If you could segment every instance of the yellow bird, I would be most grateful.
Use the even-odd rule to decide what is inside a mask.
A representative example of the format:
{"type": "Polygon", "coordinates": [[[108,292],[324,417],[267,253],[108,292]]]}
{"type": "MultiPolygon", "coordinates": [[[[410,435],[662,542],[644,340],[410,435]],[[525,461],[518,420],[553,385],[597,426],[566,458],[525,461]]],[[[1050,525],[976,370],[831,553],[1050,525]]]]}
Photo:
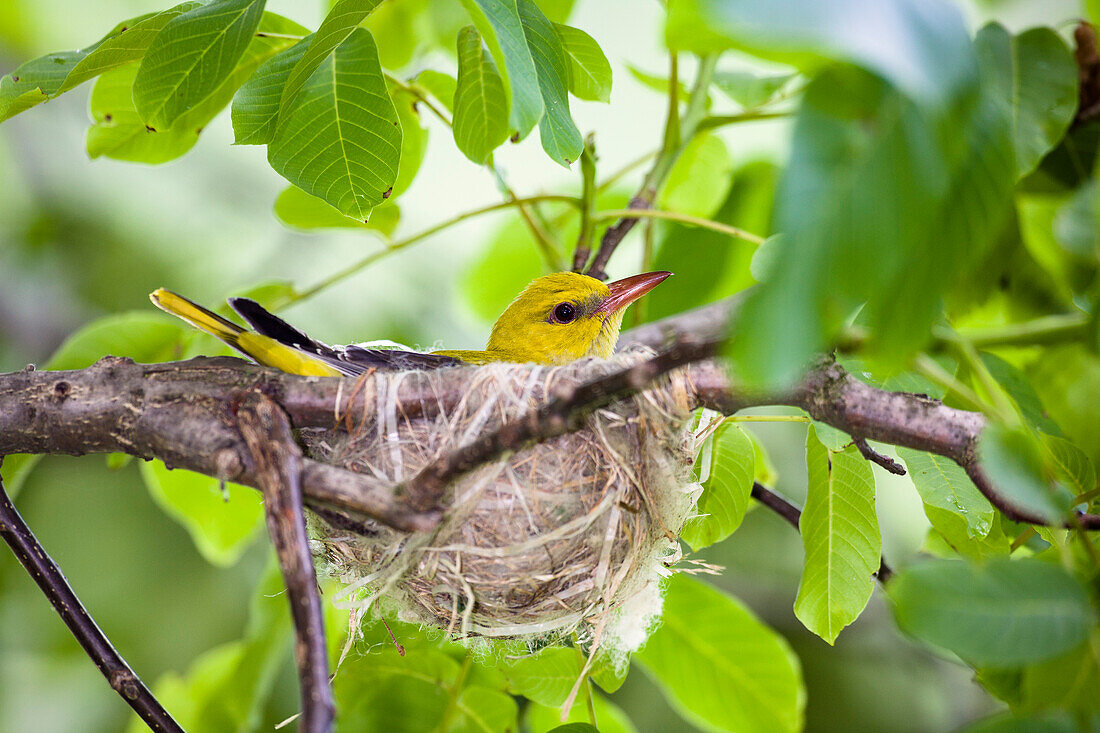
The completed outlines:
{"type": "Polygon", "coordinates": [[[288,373],[317,376],[358,375],[372,368],[393,369],[426,369],[462,363],[482,364],[492,362],[533,362],[543,364],[564,364],[586,356],[609,358],[614,350],[626,307],[667,278],[672,273],[659,271],[641,274],[606,284],[592,277],[572,272],[556,273],[535,279],[517,296],[495,323],[485,350],[446,350],[424,353],[364,347],[360,345],[330,346],[311,338],[247,298],[229,298],[229,305],[256,330],[250,331],[170,291],[160,288],[149,295],[155,305],[216,337],[262,365],[275,367],[288,373]]]}

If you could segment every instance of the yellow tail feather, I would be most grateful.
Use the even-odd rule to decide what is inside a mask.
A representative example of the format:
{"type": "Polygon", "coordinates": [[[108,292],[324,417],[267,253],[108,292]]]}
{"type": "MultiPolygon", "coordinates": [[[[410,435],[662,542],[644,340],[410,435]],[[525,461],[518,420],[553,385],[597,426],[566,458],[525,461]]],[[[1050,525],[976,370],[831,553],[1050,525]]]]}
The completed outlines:
{"type": "Polygon", "coordinates": [[[151,301],[159,308],[186,321],[197,328],[208,333],[253,359],[260,364],[277,368],[288,373],[309,376],[340,376],[341,372],[309,354],[257,333],[249,331],[177,294],[162,288],[150,294],[151,301]]]}

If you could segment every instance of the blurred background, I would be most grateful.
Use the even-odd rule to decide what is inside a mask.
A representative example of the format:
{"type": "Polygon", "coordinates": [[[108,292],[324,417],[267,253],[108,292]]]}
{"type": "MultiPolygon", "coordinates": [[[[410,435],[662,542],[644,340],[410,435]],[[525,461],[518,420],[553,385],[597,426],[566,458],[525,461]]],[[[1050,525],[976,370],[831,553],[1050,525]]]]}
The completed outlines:
{"type": "MultiPolygon", "coordinates": [[[[157,167],[87,157],[83,137],[89,121],[86,86],[0,124],[0,373],[46,361],[67,335],[105,314],[151,310],[147,293],[163,285],[209,305],[236,291],[281,278],[303,288],[381,247],[382,240],[370,232],[332,230],[310,234],[292,231],[275,219],[271,205],[286,183],[267,166],[262,147],[233,146],[227,110],[208,126],[195,148],[181,159],[157,167]]],[[[242,636],[249,594],[267,560],[268,547],[261,535],[240,558],[219,568],[201,557],[187,533],[151,500],[136,464],[112,471],[101,455],[81,458],[47,457],[18,495],[18,507],[122,654],[147,681],[186,670],[199,653],[242,636]]],[[[969,670],[902,639],[878,590],[867,612],[830,647],[803,629],[791,611],[803,557],[797,534],[770,513],[754,510],[733,538],[708,551],[708,559],[727,568],[714,582],[734,594],[788,638],[802,660],[808,689],[807,731],[947,731],[994,709],[996,704],[969,679],[969,670]]],[[[479,349],[498,310],[523,282],[538,274],[539,261],[513,213],[474,219],[388,258],[285,312],[287,319],[329,343],[388,338],[415,345],[479,349]]],[[[0,732],[118,731],[127,724],[128,711],[61,624],[39,591],[6,551],[0,551],[0,732]]],[[[652,0],[578,0],[569,22],[596,37],[615,69],[611,105],[572,101],[581,132],[596,131],[601,178],[660,144],[665,99],[634,77],[627,67],[665,76],[661,4],[652,0]]],[[[0,73],[42,53],[87,45],[120,19],[167,6],[155,0],[5,0],[0,6],[0,73]]],[[[439,120],[422,114],[430,135],[424,166],[400,203],[399,237],[502,197],[491,174],[464,159],[439,120]]],[[[736,222],[765,235],[775,171],[783,164],[788,126],[777,121],[732,126],[723,133],[734,181],[727,207],[737,208],[736,222]]],[[[919,500],[907,480],[876,470],[886,557],[897,568],[919,551],[926,530],[919,500]]],[[[548,162],[534,136],[497,154],[497,165],[519,195],[578,189],[579,175],[548,162]]],[[[963,5],[974,29],[994,17],[1013,31],[1042,23],[1066,32],[1079,12],[1076,0],[1008,0],[963,5]]],[[[805,492],[804,425],[756,425],[778,471],[777,490],[800,504],[805,492]]],[[[613,698],[644,732],[688,728],[638,669],[613,698]]],[[[297,693],[288,651],[265,721],[271,725],[296,711],[297,693]]],[[[746,251],[717,260],[725,270],[710,295],[720,298],[749,283],[746,251]]],[[[328,3],[270,0],[267,8],[315,28],[328,3]]],[[[642,238],[635,232],[610,264],[612,278],[637,272],[642,238]]],[[[671,246],[698,233],[666,228],[657,262],[676,263],[671,246]]],[[[676,309],[675,278],[653,302],[650,315],[676,309]]],[[[436,51],[425,65],[453,71],[453,58],[436,51]]],[[[754,61],[726,54],[723,68],[750,68],[754,61]]],[[[620,191],[629,194],[641,178],[641,168],[625,178],[620,191]]]]}

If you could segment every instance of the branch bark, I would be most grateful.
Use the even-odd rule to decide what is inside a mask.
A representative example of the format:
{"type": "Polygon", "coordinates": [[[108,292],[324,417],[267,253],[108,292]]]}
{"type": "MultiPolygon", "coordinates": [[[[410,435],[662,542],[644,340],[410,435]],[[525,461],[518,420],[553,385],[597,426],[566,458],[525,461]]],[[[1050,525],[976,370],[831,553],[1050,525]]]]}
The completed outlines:
{"type": "Polygon", "coordinates": [[[294,439],[288,418],[275,402],[260,392],[247,396],[238,413],[238,423],[241,434],[250,451],[264,498],[265,517],[286,585],[296,634],[295,656],[301,688],[302,717],[300,730],[304,733],[327,733],[332,730],[335,708],[329,678],[323,614],[302,506],[301,475],[302,454],[294,439]]]}
{"type": "Polygon", "coordinates": [[[55,562],[50,558],[14,506],[0,480],[0,535],[32,578],[39,586],[70,631],[107,680],[110,685],[152,730],[158,733],[184,733],[182,729],[120,655],[80,601],[55,562]]]}
{"type": "MultiPolygon", "coordinates": [[[[259,390],[284,407],[294,427],[330,427],[352,415],[362,429],[371,427],[379,382],[370,374],[356,380],[293,376],[228,358],[199,359],[178,363],[139,365],[124,359],[106,358],[88,369],[68,372],[19,372],[0,376],[0,453],[80,453],[120,451],[258,487],[255,463],[236,429],[235,412],[246,394],[259,390]]],[[[976,444],[986,421],[982,414],[950,408],[922,395],[886,392],[863,383],[829,360],[810,368],[800,385],[784,393],[750,390],[731,382],[720,363],[697,356],[684,368],[697,404],[730,414],[752,406],[787,405],[802,408],[814,418],[845,431],[858,440],[870,440],[932,452],[955,460],[996,507],[1015,521],[1044,525],[1044,520],[1016,504],[988,480],[977,461],[976,444]]],[[[369,517],[402,530],[433,528],[443,512],[436,501],[443,483],[477,464],[447,455],[407,485],[396,485],[302,458],[302,490],[307,506],[343,512],[353,520],[369,517]]],[[[411,419],[445,410],[462,398],[478,367],[457,367],[431,373],[407,373],[401,380],[396,397],[404,415],[411,419]]],[[[689,333],[692,344],[713,344],[714,336],[724,334],[735,298],[625,333],[622,344],[642,343],[662,349],[689,333]]],[[[571,402],[562,428],[569,429],[572,416],[609,400],[604,383],[571,402]]],[[[488,460],[509,449],[500,435],[484,437],[479,460],[488,460]]],[[[1081,514],[1064,525],[1100,529],[1100,515],[1081,514]]],[[[544,425],[524,434],[522,442],[556,434],[544,425]]],[[[572,367],[578,388],[586,382],[583,364],[572,367]]],[[[559,419],[551,415],[541,419],[548,424],[559,419]]]]}

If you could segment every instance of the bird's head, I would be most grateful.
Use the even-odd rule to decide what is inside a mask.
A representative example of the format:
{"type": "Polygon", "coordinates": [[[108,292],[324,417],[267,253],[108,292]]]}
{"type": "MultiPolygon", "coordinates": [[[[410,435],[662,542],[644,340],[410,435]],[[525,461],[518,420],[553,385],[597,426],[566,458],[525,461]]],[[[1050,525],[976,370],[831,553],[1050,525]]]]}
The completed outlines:
{"type": "Polygon", "coordinates": [[[586,275],[570,272],[556,273],[535,279],[516,298],[494,324],[486,351],[510,361],[563,364],[588,356],[607,358],[611,356],[618,338],[624,312],[628,305],[655,287],[672,273],[658,271],[633,276],[608,284],[586,275]]]}

